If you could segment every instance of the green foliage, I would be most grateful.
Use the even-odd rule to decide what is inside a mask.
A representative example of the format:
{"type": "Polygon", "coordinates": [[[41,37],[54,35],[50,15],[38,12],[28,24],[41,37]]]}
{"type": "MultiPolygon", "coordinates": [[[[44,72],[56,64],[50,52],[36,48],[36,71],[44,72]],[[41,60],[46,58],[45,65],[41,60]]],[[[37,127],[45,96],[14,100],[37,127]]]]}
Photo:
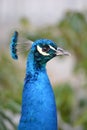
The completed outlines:
{"type": "Polygon", "coordinates": [[[23,75],[23,71],[21,71],[17,65],[13,63],[11,58],[8,55],[8,54],[3,51],[1,51],[0,66],[0,130],[6,130],[8,129],[5,123],[5,121],[9,122],[13,127],[15,129],[16,129],[16,125],[12,120],[11,118],[10,120],[10,116],[5,114],[5,110],[9,110],[15,114],[19,113],[20,111],[21,97],[22,93],[23,79],[22,80],[21,75],[23,75]]]}
{"type": "Polygon", "coordinates": [[[61,84],[63,85],[59,85],[54,88],[54,89],[56,100],[57,107],[60,112],[62,118],[65,122],[70,123],[72,122],[71,119],[72,110],[74,102],[74,92],[69,84],[61,84]]]}
{"type": "MultiPolygon", "coordinates": [[[[16,102],[16,107],[18,103],[18,106],[21,102],[21,99],[20,94],[21,96],[22,82],[24,82],[20,80],[22,80],[20,77],[23,72],[22,72],[18,69],[17,69],[15,65],[11,60],[13,59],[11,59],[6,55],[8,54],[2,53],[2,57],[1,55],[2,58],[0,60],[0,100],[1,98],[0,103],[0,107],[2,103],[4,108],[8,108],[12,110],[11,108],[13,107],[14,109],[14,113],[16,108],[15,106],[14,108],[16,102]],[[14,100],[14,101],[11,100],[15,99],[14,100]],[[3,93],[4,91],[4,95],[3,93]]],[[[17,110],[16,111],[17,113],[17,110]]]]}
{"type": "MultiPolygon", "coordinates": [[[[84,94],[84,98],[78,97],[76,92],[75,94],[75,89],[72,88],[72,85],[68,84],[70,83],[66,83],[64,84],[57,85],[54,87],[54,91],[56,99],[57,109],[61,117],[62,123],[63,126],[63,122],[66,123],[73,128],[77,126],[82,126],[83,128],[83,130],[86,130],[87,128],[87,99],[84,94]]],[[[60,128],[62,127],[60,124],[60,128]]],[[[80,93],[79,91],[78,93],[80,93]]]]}
{"type": "Polygon", "coordinates": [[[57,26],[59,29],[60,33],[60,37],[64,39],[63,40],[65,43],[68,49],[69,47],[73,52],[76,58],[77,62],[76,66],[76,70],[78,70],[82,68],[82,70],[83,68],[86,74],[87,74],[87,49],[86,50],[87,46],[87,23],[86,18],[82,13],[74,12],[67,12],[64,18],[63,19],[57,26]]]}

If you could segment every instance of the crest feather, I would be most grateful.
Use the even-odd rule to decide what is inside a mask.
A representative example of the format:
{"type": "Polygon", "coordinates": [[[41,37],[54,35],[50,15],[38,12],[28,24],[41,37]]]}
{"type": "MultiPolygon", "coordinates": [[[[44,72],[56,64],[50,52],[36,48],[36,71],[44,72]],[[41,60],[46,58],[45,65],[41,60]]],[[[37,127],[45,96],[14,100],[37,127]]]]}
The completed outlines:
{"type": "Polygon", "coordinates": [[[29,51],[29,50],[31,47],[33,43],[33,41],[29,40],[25,42],[18,42],[18,33],[19,32],[15,31],[11,39],[10,48],[10,53],[12,58],[16,60],[18,59],[18,57],[19,53],[23,53],[24,52],[29,51]]]}

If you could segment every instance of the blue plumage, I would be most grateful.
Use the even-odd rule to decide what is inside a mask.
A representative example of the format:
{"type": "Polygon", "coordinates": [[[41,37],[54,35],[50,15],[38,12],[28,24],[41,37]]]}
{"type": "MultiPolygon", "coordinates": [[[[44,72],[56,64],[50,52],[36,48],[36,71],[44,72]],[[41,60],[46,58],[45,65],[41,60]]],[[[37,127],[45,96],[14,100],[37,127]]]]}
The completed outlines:
{"type": "MultiPolygon", "coordinates": [[[[51,85],[47,75],[45,67],[46,63],[49,58],[50,57],[46,58],[37,51],[37,45],[42,45],[43,42],[43,45],[47,43],[47,41],[50,45],[51,41],[49,40],[39,40],[35,42],[34,42],[30,50],[30,52],[28,56],[26,72],[26,76],[24,85],[22,101],[22,113],[19,126],[19,130],[39,130],[57,130],[57,116],[56,109],[55,100],[51,85]]],[[[55,44],[54,45],[55,47],[55,44]]]]}
{"type": "Polygon", "coordinates": [[[19,32],[15,31],[13,36],[12,37],[10,47],[10,52],[13,59],[18,59],[18,57],[16,53],[17,52],[16,48],[18,39],[18,33],[19,32]]]}
{"type": "MultiPolygon", "coordinates": [[[[22,106],[20,122],[18,128],[18,130],[56,130],[58,129],[57,120],[57,114],[55,100],[54,94],[49,79],[47,75],[46,68],[46,63],[51,59],[57,55],[68,55],[69,53],[64,51],[63,49],[57,47],[57,46],[53,41],[46,39],[41,39],[36,41],[32,44],[27,60],[26,72],[26,76],[25,76],[23,92],[22,99],[22,106]]],[[[14,56],[14,53],[11,53],[12,56],[15,60],[14,56]]],[[[13,52],[15,51],[12,51],[13,48],[11,47],[11,51],[13,52]]],[[[11,42],[12,46],[14,44],[16,44],[11,42]]],[[[15,35],[12,37],[15,37],[16,39],[15,35]]],[[[16,49],[15,47],[14,49],[16,49]]]]}

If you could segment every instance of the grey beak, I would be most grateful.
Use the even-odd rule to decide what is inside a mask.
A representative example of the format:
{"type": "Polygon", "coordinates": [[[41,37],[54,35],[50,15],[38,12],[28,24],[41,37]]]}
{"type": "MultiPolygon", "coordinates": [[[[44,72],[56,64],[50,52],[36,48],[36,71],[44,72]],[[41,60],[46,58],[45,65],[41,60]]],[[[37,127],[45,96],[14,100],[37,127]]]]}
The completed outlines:
{"type": "Polygon", "coordinates": [[[56,53],[57,56],[68,55],[66,56],[71,56],[71,54],[67,51],[66,51],[63,49],[59,47],[58,46],[56,53]]]}

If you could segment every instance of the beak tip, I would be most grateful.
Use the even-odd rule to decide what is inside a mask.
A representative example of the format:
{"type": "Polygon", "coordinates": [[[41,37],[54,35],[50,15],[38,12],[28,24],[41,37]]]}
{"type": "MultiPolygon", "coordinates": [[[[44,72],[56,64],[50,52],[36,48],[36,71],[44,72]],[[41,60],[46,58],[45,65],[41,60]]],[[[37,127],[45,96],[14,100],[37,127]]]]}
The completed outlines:
{"type": "Polygon", "coordinates": [[[67,51],[63,50],[63,49],[58,47],[57,51],[57,55],[62,55],[71,56],[71,54],[67,51]]]}

